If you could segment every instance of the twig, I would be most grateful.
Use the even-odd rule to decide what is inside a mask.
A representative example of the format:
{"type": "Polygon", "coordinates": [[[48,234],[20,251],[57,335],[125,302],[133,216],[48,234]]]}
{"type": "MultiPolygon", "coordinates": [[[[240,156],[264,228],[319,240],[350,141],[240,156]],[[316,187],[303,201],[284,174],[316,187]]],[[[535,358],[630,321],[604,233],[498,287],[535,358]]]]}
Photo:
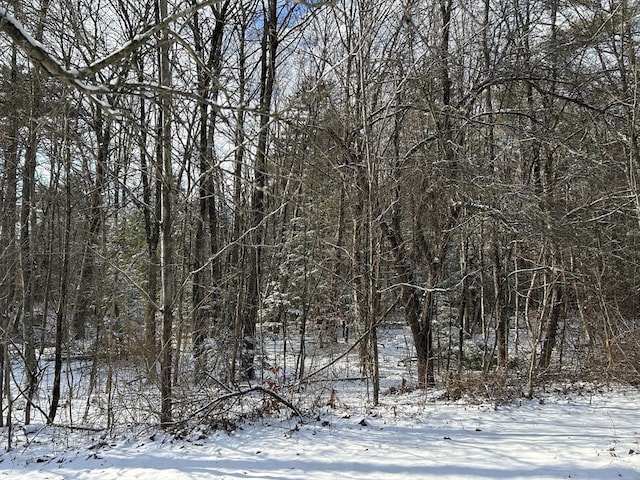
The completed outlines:
{"type": "Polygon", "coordinates": [[[298,408],[278,393],[261,386],[254,386],[244,390],[232,391],[213,400],[193,413],[189,418],[193,418],[198,415],[206,412],[206,416],[212,411],[214,406],[229,399],[242,396],[248,395],[254,392],[261,392],[270,396],[286,406],[293,411],[296,416],[301,419],[303,416],[298,408]]]}
{"type": "Polygon", "coordinates": [[[70,430],[82,431],[95,432],[101,432],[105,431],[105,428],[92,427],[86,426],[73,425],[57,424],[52,424],[51,426],[58,428],[60,428],[70,430]]]}

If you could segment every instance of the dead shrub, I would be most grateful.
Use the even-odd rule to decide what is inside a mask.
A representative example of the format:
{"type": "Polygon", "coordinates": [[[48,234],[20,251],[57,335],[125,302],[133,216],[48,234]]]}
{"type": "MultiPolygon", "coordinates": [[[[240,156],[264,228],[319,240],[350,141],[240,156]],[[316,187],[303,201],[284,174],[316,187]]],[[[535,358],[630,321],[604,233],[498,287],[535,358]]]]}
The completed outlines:
{"type": "Polygon", "coordinates": [[[465,373],[451,375],[445,379],[444,384],[447,399],[452,400],[460,400],[462,399],[471,403],[481,403],[490,402],[496,404],[501,404],[510,403],[522,397],[522,391],[520,378],[512,374],[508,374],[503,371],[482,372],[474,371],[464,372],[465,373]]]}
{"type": "Polygon", "coordinates": [[[602,343],[591,347],[588,355],[587,364],[590,375],[598,379],[635,385],[640,385],[640,328],[622,333],[602,343]]]}

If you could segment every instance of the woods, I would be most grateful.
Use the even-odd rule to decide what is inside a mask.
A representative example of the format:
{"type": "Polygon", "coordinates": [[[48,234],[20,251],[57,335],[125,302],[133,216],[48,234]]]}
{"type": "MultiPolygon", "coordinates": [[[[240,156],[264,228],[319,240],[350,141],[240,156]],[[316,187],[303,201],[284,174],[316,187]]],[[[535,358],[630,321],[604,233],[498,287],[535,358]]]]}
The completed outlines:
{"type": "Polygon", "coordinates": [[[212,385],[223,393],[272,387],[301,391],[312,374],[340,355],[357,350],[358,375],[370,382],[372,404],[380,395],[379,330],[390,325],[407,325],[413,354],[406,361],[408,384],[423,389],[443,387],[452,395],[479,382],[527,395],[560,378],[639,383],[640,325],[637,314],[640,283],[640,218],[637,33],[638,5],[629,1],[450,0],[346,1],[209,0],[205,1],[84,1],[13,0],[0,3],[0,380],[2,424],[30,423],[38,410],[53,424],[63,404],[79,399],[70,366],[74,358],[90,358],[85,416],[92,410],[91,397],[106,394],[106,424],[119,421],[112,400],[124,378],[138,404],[166,427],[187,418],[193,397],[212,385]],[[276,334],[280,351],[267,352],[263,338],[276,334]],[[41,381],[47,371],[55,372],[51,391],[41,381]],[[18,420],[14,405],[24,405],[18,420]]]}

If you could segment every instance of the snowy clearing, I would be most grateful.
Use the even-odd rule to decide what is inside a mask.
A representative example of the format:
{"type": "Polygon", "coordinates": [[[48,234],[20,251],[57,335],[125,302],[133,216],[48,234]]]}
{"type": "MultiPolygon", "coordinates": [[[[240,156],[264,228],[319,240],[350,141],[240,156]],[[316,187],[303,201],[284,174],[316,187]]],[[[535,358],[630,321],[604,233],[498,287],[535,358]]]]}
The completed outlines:
{"type": "Polygon", "coordinates": [[[296,419],[248,424],[229,433],[216,432],[205,435],[195,430],[180,440],[151,430],[114,441],[98,438],[96,433],[46,428],[23,436],[24,440],[14,451],[0,455],[0,478],[23,479],[118,479],[267,479],[476,479],[503,478],[640,479],[640,391],[635,388],[592,394],[554,395],[509,406],[476,405],[425,400],[420,392],[384,397],[379,408],[369,411],[326,409],[320,416],[300,422],[296,419]]]}

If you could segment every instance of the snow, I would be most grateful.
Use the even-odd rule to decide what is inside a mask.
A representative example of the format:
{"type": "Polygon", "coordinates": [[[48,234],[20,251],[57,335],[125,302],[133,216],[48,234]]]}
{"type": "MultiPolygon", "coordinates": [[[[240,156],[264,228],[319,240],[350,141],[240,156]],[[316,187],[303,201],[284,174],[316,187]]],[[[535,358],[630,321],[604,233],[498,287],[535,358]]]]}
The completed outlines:
{"type": "Polygon", "coordinates": [[[105,93],[110,93],[110,89],[104,85],[85,83],[78,78],[78,69],[73,69],[69,70],[53,55],[48,50],[44,44],[34,38],[27,30],[6,8],[0,7],[0,31],[3,30],[20,46],[31,59],[39,63],[50,75],[79,90],[84,92],[95,102],[111,111],[110,106],[92,95],[96,94],[105,93]]]}
{"type": "Polygon", "coordinates": [[[94,432],[80,432],[48,427],[22,435],[31,445],[20,444],[15,450],[0,455],[0,478],[23,479],[143,480],[174,479],[370,479],[486,479],[505,478],[640,479],[640,430],[639,389],[626,388],[599,393],[551,394],[543,400],[523,400],[510,406],[472,405],[461,402],[431,401],[419,392],[383,396],[380,407],[368,411],[363,407],[332,409],[326,406],[319,415],[301,421],[295,418],[242,424],[230,433],[223,431],[206,432],[196,429],[179,437],[152,430],[116,439],[101,439],[94,432]]]}
{"type": "MultiPolygon", "coordinates": [[[[291,344],[287,351],[289,368],[283,368],[282,333],[268,331],[262,339],[264,359],[272,375],[248,395],[234,396],[235,403],[218,401],[228,391],[200,388],[186,395],[176,392],[177,398],[187,398],[194,419],[216,427],[187,423],[169,433],[158,428],[153,388],[120,366],[114,381],[120,382],[113,400],[113,429],[105,430],[104,378],[100,379],[91,402],[87,402],[87,381],[92,362],[82,356],[72,360],[68,377],[74,397],[61,410],[57,421],[80,428],[54,427],[36,423],[26,427],[16,423],[12,450],[6,451],[7,429],[0,428],[0,480],[65,479],[95,480],[316,479],[366,480],[421,479],[617,479],[640,480],[640,388],[571,381],[538,389],[536,399],[516,398],[509,401],[475,399],[447,400],[443,390],[415,391],[406,379],[414,378],[407,326],[391,326],[380,331],[381,392],[379,405],[372,406],[368,382],[360,378],[357,352],[348,352],[349,342],[320,346],[309,339],[307,369],[318,372],[299,391],[296,384],[287,384],[283,371],[290,371],[296,352],[291,344]],[[259,388],[271,388],[304,413],[302,419],[294,416],[291,408],[262,393],[259,388]],[[220,412],[203,416],[214,403],[228,414],[235,409],[245,416],[224,418],[220,412]],[[90,404],[88,421],[77,423],[90,404]]],[[[43,363],[43,384],[51,382],[50,369],[43,363]]],[[[12,366],[17,382],[22,378],[19,360],[12,366]]],[[[14,417],[19,422],[22,407],[16,401],[14,417]]],[[[72,391],[63,388],[63,398],[69,399],[72,391]]],[[[40,400],[46,406],[46,387],[40,400]]]]}
{"type": "Polygon", "coordinates": [[[40,42],[34,39],[31,35],[17,19],[9,13],[9,12],[6,8],[0,7],[0,20],[9,24],[16,30],[19,32],[23,39],[34,47],[41,50],[46,50],[45,46],[40,42]]]}

